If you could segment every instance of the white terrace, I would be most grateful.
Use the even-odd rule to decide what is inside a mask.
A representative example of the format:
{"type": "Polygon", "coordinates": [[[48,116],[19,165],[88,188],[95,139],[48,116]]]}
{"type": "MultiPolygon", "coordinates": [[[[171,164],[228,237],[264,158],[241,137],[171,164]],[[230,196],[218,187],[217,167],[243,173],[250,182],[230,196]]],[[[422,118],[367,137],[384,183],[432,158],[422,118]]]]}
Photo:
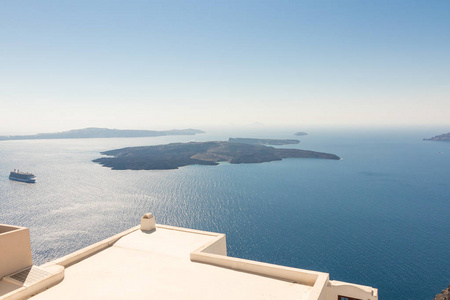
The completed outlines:
{"type": "Polygon", "coordinates": [[[5,225],[0,225],[0,299],[25,299],[31,297],[36,299],[255,299],[374,300],[378,299],[376,288],[329,280],[329,275],[325,273],[286,267],[230,257],[226,256],[226,244],[225,235],[221,234],[155,224],[155,220],[152,214],[145,214],[141,220],[141,225],[133,228],[100,242],[38,267],[32,265],[29,232],[27,228],[5,225]]]}

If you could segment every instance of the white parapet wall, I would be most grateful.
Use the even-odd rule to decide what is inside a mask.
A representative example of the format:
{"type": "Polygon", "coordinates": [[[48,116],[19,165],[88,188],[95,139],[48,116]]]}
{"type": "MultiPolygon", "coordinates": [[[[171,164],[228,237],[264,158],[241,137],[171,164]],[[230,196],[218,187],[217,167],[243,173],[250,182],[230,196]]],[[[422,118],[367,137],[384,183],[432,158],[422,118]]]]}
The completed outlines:
{"type": "Polygon", "coordinates": [[[326,295],[326,288],[328,281],[328,274],[319,272],[287,267],[271,264],[231,257],[226,256],[226,239],[224,234],[217,234],[214,240],[198,249],[190,254],[191,261],[204,263],[227,268],[242,272],[246,272],[263,276],[280,279],[313,287],[309,299],[322,300],[327,300],[326,295]]]}
{"type": "Polygon", "coordinates": [[[64,268],[60,266],[53,266],[46,268],[41,268],[33,265],[29,229],[24,227],[7,225],[0,224],[0,300],[14,300],[27,299],[31,296],[56,284],[62,280],[64,276],[64,268]]]}
{"type": "Polygon", "coordinates": [[[329,281],[327,288],[327,296],[326,300],[334,300],[338,299],[338,296],[345,296],[350,297],[355,299],[368,300],[378,300],[378,289],[367,286],[365,286],[344,282],[338,281],[332,280],[334,281],[329,281]]]}
{"type": "Polygon", "coordinates": [[[0,279],[5,276],[33,265],[30,241],[29,229],[24,227],[7,225],[0,224],[0,279]]]}

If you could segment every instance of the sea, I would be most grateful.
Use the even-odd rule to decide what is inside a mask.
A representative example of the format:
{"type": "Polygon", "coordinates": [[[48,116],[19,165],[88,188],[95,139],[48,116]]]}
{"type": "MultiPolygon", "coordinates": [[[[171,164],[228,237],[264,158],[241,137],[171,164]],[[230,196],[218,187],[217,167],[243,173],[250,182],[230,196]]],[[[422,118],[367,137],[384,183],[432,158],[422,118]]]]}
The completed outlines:
{"type": "Polygon", "coordinates": [[[148,212],[153,212],[158,223],[216,232],[226,233],[228,255],[235,257],[330,273],[330,279],[371,286],[379,289],[379,300],[417,299],[429,300],[450,284],[450,143],[425,141],[421,139],[448,132],[449,128],[422,128],[389,128],[367,129],[311,128],[308,135],[298,137],[301,143],[282,147],[334,153],[343,160],[293,159],[257,164],[235,164],[221,163],[217,166],[189,166],[174,170],[112,170],[91,161],[102,156],[99,152],[126,147],[165,144],[175,142],[226,140],[230,137],[247,137],[293,139],[293,133],[303,128],[253,129],[216,129],[194,136],[173,136],[137,138],[0,141],[0,223],[29,227],[34,264],[39,265],[77,250],[139,224],[141,216],[148,212]],[[8,174],[13,169],[31,172],[38,176],[35,185],[8,180],[8,174]]]}

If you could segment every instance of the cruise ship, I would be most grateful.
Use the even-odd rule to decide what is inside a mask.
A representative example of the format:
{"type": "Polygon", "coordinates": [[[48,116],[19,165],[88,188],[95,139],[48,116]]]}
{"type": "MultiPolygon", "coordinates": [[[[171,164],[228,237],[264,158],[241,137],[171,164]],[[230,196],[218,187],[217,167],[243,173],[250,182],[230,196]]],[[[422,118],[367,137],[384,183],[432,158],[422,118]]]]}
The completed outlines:
{"type": "Polygon", "coordinates": [[[21,172],[19,170],[15,170],[10,172],[9,179],[13,180],[18,181],[29,183],[34,183],[36,182],[36,178],[34,174],[21,172]]]}

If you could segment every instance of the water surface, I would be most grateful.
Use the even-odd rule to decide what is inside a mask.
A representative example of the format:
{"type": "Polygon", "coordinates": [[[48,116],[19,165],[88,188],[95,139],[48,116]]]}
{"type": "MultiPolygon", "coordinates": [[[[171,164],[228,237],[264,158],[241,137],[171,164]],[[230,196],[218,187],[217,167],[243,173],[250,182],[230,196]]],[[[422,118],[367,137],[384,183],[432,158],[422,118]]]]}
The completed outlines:
{"type": "Polygon", "coordinates": [[[379,287],[380,299],[431,299],[450,282],[450,221],[448,217],[450,194],[450,143],[425,142],[421,139],[445,132],[428,129],[420,130],[379,130],[363,131],[317,130],[299,138],[302,143],[285,147],[328,152],[339,155],[344,160],[290,159],[270,163],[233,165],[222,162],[219,166],[189,166],[177,170],[157,171],[113,171],[92,162],[103,151],[124,147],[192,141],[225,140],[231,137],[292,138],[297,129],[266,132],[214,132],[204,135],[145,138],[7,141],[0,142],[0,222],[30,227],[34,262],[38,265],[74,251],[138,224],[142,214],[153,211],[158,223],[226,233],[229,255],[244,258],[330,273],[332,279],[379,287]],[[26,184],[8,180],[9,171],[16,168],[35,173],[39,181],[35,184],[26,184]]]}

